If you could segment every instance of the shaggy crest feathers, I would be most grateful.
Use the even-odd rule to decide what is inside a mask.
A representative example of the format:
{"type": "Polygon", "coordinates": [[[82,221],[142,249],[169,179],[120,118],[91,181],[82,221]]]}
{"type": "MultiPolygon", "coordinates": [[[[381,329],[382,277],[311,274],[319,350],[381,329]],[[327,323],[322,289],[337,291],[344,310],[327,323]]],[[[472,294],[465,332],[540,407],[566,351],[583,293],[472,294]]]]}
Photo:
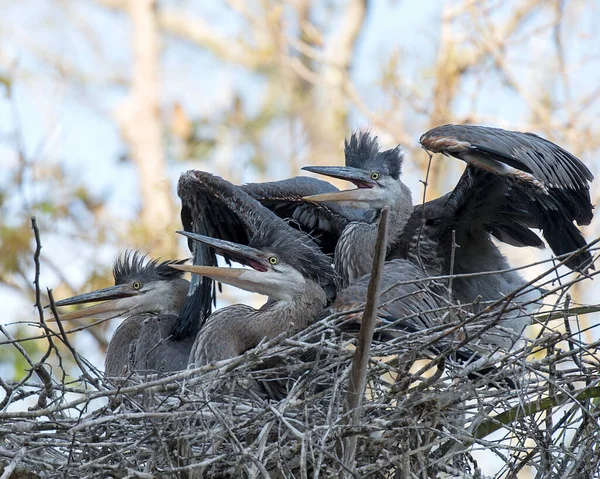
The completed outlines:
{"type": "Polygon", "coordinates": [[[160,261],[156,259],[148,259],[147,255],[137,251],[126,250],[117,260],[114,266],[113,273],[116,285],[128,283],[142,278],[146,281],[150,281],[169,280],[183,276],[184,272],[169,267],[170,264],[181,264],[188,260],[176,260],[160,261]]]}
{"type": "Polygon", "coordinates": [[[366,170],[370,170],[389,175],[397,180],[402,172],[403,154],[400,146],[384,151],[380,151],[378,136],[373,136],[368,132],[356,132],[351,135],[350,140],[345,139],[345,165],[366,170]]]}
{"type": "Polygon", "coordinates": [[[309,236],[287,227],[283,232],[281,226],[282,221],[278,218],[271,220],[262,220],[260,227],[250,241],[250,246],[255,248],[274,253],[283,261],[296,269],[302,274],[316,281],[322,285],[331,284],[334,280],[335,274],[329,257],[321,252],[312,241],[309,236]]]}

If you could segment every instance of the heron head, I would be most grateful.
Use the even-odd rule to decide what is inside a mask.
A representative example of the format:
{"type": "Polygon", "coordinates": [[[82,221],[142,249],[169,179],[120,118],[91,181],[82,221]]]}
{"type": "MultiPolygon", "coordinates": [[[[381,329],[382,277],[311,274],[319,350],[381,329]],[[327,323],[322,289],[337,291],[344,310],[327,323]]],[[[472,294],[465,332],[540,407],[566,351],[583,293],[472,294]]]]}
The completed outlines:
{"type": "Polygon", "coordinates": [[[55,303],[57,307],[89,303],[99,303],[78,310],[60,314],[61,320],[68,320],[82,318],[106,319],[121,316],[130,316],[140,313],[176,313],[181,306],[189,283],[182,277],[183,273],[170,268],[169,264],[179,264],[183,261],[166,261],[150,260],[144,255],[138,252],[126,252],[116,260],[113,270],[115,282],[114,286],[60,300],[55,303]]]}
{"type": "Polygon", "coordinates": [[[303,200],[318,202],[340,202],[352,207],[363,209],[381,209],[386,206],[394,206],[399,203],[409,203],[412,207],[412,197],[409,189],[404,185],[400,179],[403,157],[402,150],[398,147],[380,152],[377,137],[372,136],[367,132],[353,134],[350,139],[345,141],[345,152],[346,166],[306,166],[301,169],[352,182],[357,188],[337,192],[306,196],[303,200]]]}
{"type": "MultiPolygon", "coordinates": [[[[323,269],[323,276],[329,276],[333,281],[333,274],[330,263],[322,258],[315,257],[316,263],[301,265],[302,261],[308,261],[307,251],[299,257],[292,251],[284,251],[275,244],[263,244],[261,235],[256,236],[251,246],[235,243],[185,231],[179,233],[208,245],[215,249],[217,253],[243,265],[248,268],[236,268],[190,265],[170,265],[175,269],[209,277],[214,280],[234,286],[252,292],[262,294],[279,301],[291,301],[299,295],[304,293],[307,279],[319,282],[308,270],[319,268],[323,269]]],[[[288,245],[290,249],[300,246],[292,241],[288,245]]],[[[285,232],[280,231],[280,235],[285,237],[285,232]]]]}

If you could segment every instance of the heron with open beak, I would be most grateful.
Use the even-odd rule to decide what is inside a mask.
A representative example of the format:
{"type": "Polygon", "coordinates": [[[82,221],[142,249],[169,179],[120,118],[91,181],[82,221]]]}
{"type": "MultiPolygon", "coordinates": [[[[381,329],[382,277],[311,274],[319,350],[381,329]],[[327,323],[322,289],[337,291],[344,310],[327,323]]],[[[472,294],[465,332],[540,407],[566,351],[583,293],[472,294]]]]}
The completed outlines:
{"type": "Polygon", "coordinates": [[[179,232],[192,239],[213,248],[217,253],[247,267],[238,268],[191,265],[170,265],[174,269],[208,277],[216,281],[234,286],[244,290],[268,296],[269,300],[259,310],[243,304],[237,304],[219,309],[210,316],[198,334],[189,361],[198,366],[237,356],[265,341],[281,335],[299,331],[310,325],[328,303],[327,295],[319,283],[326,277],[333,279],[333,272],[329,260],[315,247],[285,235],[293,230],[286,231],[277,224],[272,224],[253,237],[250,245],[244,245],[189,232],[179,232]]]}
{"type": "MultiPolygon", "coordinates": [[[[357,188],[345,191],[305,196],[307,202],[334,202],[374,211],[373,220],[384,205],[390,206],[392,223],[388,240],[388,259],[407,258],[431,275],[458,275],[454,280],[453,297],[464,304],[472,304],[479,297],[482,301],[471,307],[474,313],[520,288],[524,290],[515,300],[516,305],[523,305],[523,310],[502,318],[505,330],[487,337],[492,343],[507,347],[513,345],[531,320],[529,313],[536,309],[542,291],[526,287],[527,283],[517,271],[494,273],[511,267],[492,240],[492,236],[509,245],[543,247],[544,243],[531,228],[539,228],[556,254],[571,253],[586,245],[585,239],[573,223],[588,224],[593,216],[588,183],[594,178],[585,165],[564,149],[536,135],[473,125],[446,125],[431,130],[420,137],[422,146],[429,151],[454,156],[466,162],[467,166],[455,189],[446,195],[413,208],[411,199],[400,179],[401,155],[397,149],[380,152],[376,139],[368,133],[354,134],[346,144],[346,166],[309,166],[305,170],[353,182],[357,188]],[[490,274],[462,278],[460,274],[490,272],[490,274]]],[[[367,271],[373,255],[375,225],[368,220],[348,223],[336,245],[335,260],[336,270],[346,284],[350,284],[367,271]]],[[[565,265],[582,272],[592,267],[590,252],[582,252],[567,260],[565,265]]]]}

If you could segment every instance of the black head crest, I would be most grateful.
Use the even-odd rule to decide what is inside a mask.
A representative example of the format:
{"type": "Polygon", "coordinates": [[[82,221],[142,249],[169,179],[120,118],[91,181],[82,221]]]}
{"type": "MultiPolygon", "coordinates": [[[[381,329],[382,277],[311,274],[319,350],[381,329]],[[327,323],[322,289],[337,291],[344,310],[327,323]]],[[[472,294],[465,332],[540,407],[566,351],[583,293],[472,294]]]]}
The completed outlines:
{"type": "Polygon", "coordinates": [[[113,268],[113,274],[116,285],[121,284],[129,283],[135,280],[143,280],[147,282],[175,279],[183,276],[184,272],[169,267],[170,264],[182,264],[187,260],[177,260],[161,261],[154,259],[149,259],[146,254],[136,251],[126,250],[123,254],[118,257],[113,268]]]}
{"type": "Polygon", "coordinates": [[[377,136],[373,136],[368,132],[356,132],[351,135],[350,140],[345,139],[345,165],[369,171],[377,171],[381,173],[389,175],[395,179],[399,179],[403,161],[403,153],[399,146],[381,152],[377,136]]]}

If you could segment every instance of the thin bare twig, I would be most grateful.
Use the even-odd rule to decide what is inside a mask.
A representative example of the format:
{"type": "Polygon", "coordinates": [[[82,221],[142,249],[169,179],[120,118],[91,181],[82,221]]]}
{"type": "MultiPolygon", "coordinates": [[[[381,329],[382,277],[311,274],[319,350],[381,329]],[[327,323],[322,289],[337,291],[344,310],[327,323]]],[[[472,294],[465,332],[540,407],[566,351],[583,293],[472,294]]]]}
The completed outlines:
{"type": "MultiPolygon", "coordinates": [[[[349,417],[349,426],[356,426],[360,418],[360,412],[365,388],[372,341],[376,323],[382,272],[387,249],[387,240],[389,217],[389,207],[384,207],[381,212],[370,280],[368,288],[367,299],[358,336],[357,345],[352,364],[346,407],[346,411],[349,417]]],[[[357,436],[351,436],[344,441],[343,463],[347,469],[354,470],[354,457],[356,452],[357,436]]]]}

